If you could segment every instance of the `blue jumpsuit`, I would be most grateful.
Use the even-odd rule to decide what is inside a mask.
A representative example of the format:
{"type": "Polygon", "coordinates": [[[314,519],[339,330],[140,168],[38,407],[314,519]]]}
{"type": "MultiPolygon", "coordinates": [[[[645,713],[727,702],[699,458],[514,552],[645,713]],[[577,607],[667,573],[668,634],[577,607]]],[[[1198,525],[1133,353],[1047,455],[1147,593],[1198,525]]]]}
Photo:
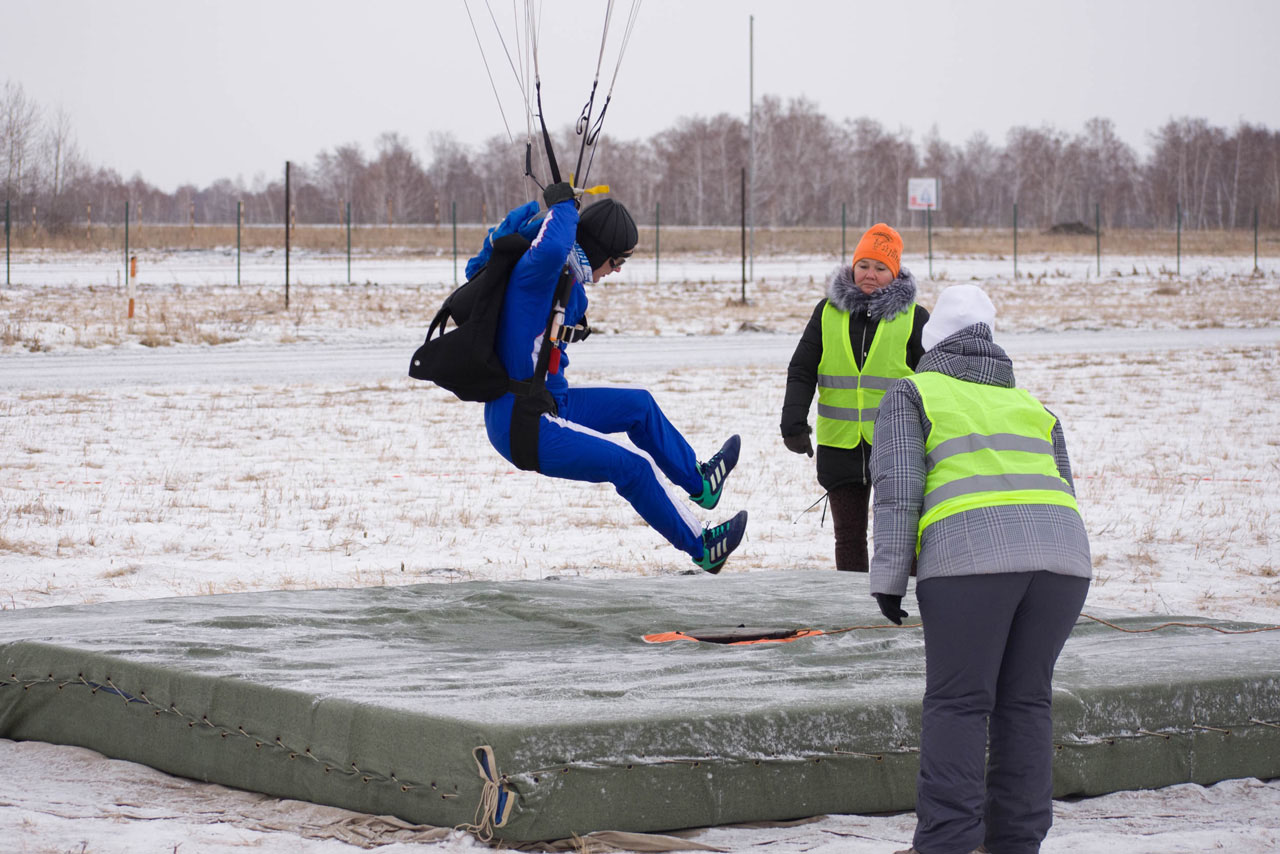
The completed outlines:
{"type": "MultiPolygon", "coordinates": [[[[539,471],[548,476],[597,483],[609,481],[651,527],[696,561],[704,555],[700,524],[680,500],[674,499],[658,477],[659,471],[687,495],[702,493],[702,476],[694,450],[669,422],[647,389],[619,387],[570,388],[563,371],[569,363],[565,343],[559,344],[561,352],[546,376],[546,386],[556,402],[558,414],[542,414],[539,425],[538,455],[539,471]],[[625,432],[639,453],[606,435],[625,432]]],[[[562,270],[575,248],[578,212],[572,201],[558,203],[547,213],[529,250],[518,260],[509,280],[499,323],[497,349],[499,357],[512,380],[527,380],[533,376],[554,292],[562,270]]],[[[511,426],[514,395],[509,393],[485,405],[485,426],[492,446],[511,462],[511,426]]],[[[588,308],[582,272],[576,273],[564,320],[566,327],[580,323],[588,308]]],[[[580,261],[577,270],[590,266],[580,261]]]]}

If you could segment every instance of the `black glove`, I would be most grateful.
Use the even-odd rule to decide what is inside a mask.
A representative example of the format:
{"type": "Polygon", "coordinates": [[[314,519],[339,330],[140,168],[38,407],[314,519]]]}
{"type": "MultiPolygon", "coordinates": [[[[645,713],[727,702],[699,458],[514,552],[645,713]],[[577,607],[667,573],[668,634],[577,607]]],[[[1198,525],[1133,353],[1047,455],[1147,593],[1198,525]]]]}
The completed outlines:
{"type": "Polygon", "coordinates": [[[909,616],[908,612],[901,608],[902,596],[882,593],[874,593],[873,595],[876,600],[883,615],[896,625],[902,625],[902,618],[909,616]]]}
{"type": "Polygon", "coordinates": [[[559,202],[574,200],[577,205],[575,191],[570,183],[561,181],[547,186],[543,192],[543,199],[549,209],[559,202]]]}
{"type": "Polygon", "coordinates": [[[806,427],[806,431],[803,433],[783,437],[784,444],[788,450],[798,454],[806,454],[810,457],[814,457],[814,450],[810,438],[810,428],[806,427]]]}

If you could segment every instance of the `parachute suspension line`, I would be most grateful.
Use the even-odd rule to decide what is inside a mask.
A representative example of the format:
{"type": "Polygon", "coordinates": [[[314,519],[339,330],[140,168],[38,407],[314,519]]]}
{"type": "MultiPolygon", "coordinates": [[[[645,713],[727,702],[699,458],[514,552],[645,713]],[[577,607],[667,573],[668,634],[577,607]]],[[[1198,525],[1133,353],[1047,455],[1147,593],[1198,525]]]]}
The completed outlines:
{"type": "Polygon", "coordinates": [[[509,140],[514,142],[514,138],[507,121],[497,89],[476,27],[467,0],[463,0],[477,43],[478,48],[490,82],[509,140]]]}
{"type": "MultiPolygon", "coordinates": [[[[540,72],[538,60],[537,28],[535,27],[529,31],[529,37],[531,41],[534,71],[534,82],[536,97],[537,112],[540,124],[544,147],[547,155],[551,179],[551,183],[558,183],[562,180],[550,136],[548,131],[542,104],[540,72]]],[[[538,183],[536,178],[528,171],[528,176],[538,183]]],[[[531,154],[526,159],[526,165],[531,162],[531,154]]]]}
{"type": "Polygon", "coordinates": [[[526,35],[523,40],[524,49],[521,58],[522,80],[521,93],[526,119],[525,164],[524,175],[530,178],[540,189],[544,189],[533,174],[532,161],[534,133],[532,97],[533,63],[533,34],[537,21],[532,0],[526,0],[524,7],[524,22],[522,31],[519,16],[516,12],[516,0],[512,0],[513,16],[517,32],[522,32],[526,35]]]}
{"type": "MultiPolygon", "coordinates": [[[[633,0],[628,16],[612,77],[600,112],[594,124],[588,130],[580,126],[579,132],[584,134],[578,162],[581,177],[578,183],[585,188],[596,150],[596,145],[623,59],[637,20],[641,0],[633,0]],[[591,150],[585,170],[582,170],[582,153],[588,146],[591,150]]],[[[613,0],[610,0],[606,14],[605,33],[602,37],[601,50],[597,68],[596,76],[584,116],[589,121],[589,114],[595,95],[604,53],[604,44],[613,10],[613,0]]]]}
{"type": "Polygon", "coordinates": [[[613,11],[614,0],[607,0],[604,21],[596,69],[588,98],[582,112],[577,121],[575,131],[581,138],[580,148],[574,172],[574,178],[581,186],[585,186],[585,176],[583,172],[583,163],[585,152],[591,132],[591,117],[606,45],[610,23],[613,11]]]}
{"type": "Polygon", "coordinates": [[[544,146],[546,151],[551,178],[551,183],[560,183],[562,179],[558,166],[553,147],[546,123],[542,105],[540,79],[535,84],[537,95],[537,106],[544,146]]]}
{"type": "MultiPolygon", "coordinates": [[[[518,68],[490,3],[486,0],[486,7],[520,90],[526,115],[525,176],[529,177],[540,189],[545,189],[533,171],[533,134],[532,119],[533,107],[530,102],[528,82],[529,78],[528,58],[531,54],[536,69],[537,48],[536,37],[539,19],[534,0],[525,0],[524,26],[526,53],[518,68]]],[[[515,0],[512,5],[514,25],[514,42],[519,45],[521,32],[520,17],[517,12],[515,0]]],[[[546,138],[553,176],[558,173],[554,166],[554,156],[551,152],[549,138],[546,138]]],[[[537,108],[541,114],[540,88],[537,108]]],[[[515,141],[508,130],[509,137],[515,141]]]]}
{"type": "Polygon", "coordinates": [[[627,23],[624,32],[608,94],[610,97],[622,63],[623,57],[629,44],[630,39],[632,35],[638,15],[641,0],[633,0],[627,23]]]}
{"type": "Polygon", "coordinates": [[[633,31],[638,14],[640,0],[633,0],[631,9],[625,29],[614,70],[601,112],[595,124],[587,141],[587,145],[594,145],[602,126],[622,62],[633,31]]]}
{"type": "Polygon", "coordinates": [[[589,97],[575,125],[575,133],[581,137],[580,149],[572,180],[585,187],[585,176],[582,169],[584,156],[590,129],[591,113],[598,81],[598,77],[593,83],[589,97]]]}
{"type": "MultiPolygon", "coordinates": [[[[523,42],[526,48],[523,54],[517,53],[521,63],[516,62],[489,0],[485,0],[485,5],[520,92],[526,120],[525,175],[541,188],[541,184],[533,173],[533,142],[534,134],[533,117],[534,109],[530,81],[530,65],[536,74],[537,62],[536,34],[538,19],[533,0],[526,0],[524,16],[524,35],[522,39],[520,17],[516,11],[516,2],[513,0],[514,33],[513,42],[518,45],[523,42]]],[[[480,36],[467,0],[463,0],[478,48],[493,90],[509,141],[515,142],[480,36]]],[[[537,102],[539,114],[542,106],[539,93],[537,102]]],[[[544,139],[550,144],[544,126],[544,139]]],[[[555,155],[549,153],[549,157],[553,160],[555,155]]]]}
{"type": "MultiPolygon", "coordinates": [[[[525,52],[515,54],[521,61],[517,64],[489,0],[485,0],[486,7],[510,67],[520,89],[526,116],[525,175],[541,188],[542,184],[533,172],[534,138],[540,128],[551,184],[563,181],[555,155],[542,101],[538,46],[540,23],[538,0],[525,0],[523,40],[521,36],[520,15],[513,0],[512,5],[516,44],[524,43],[525,52]],[[536,112],[538,128],[533,123],[536,112]]],[[[595,72],[589,96],[575,127],[576,132],[582,137],[574,171],[568,179],[584,189],[594,159],[597,143],[623,58],[635,25],[641,0],[633,0],[612,77],[599,114],[592,122],[594,106],[616,0],[608,0],[595,72]]],[[[509,140],[515,142],[468,0],[463,1],[509,140]]]]}
{"type": "MultiPolygon", "coordinates": [[[[486,0],[486,7],[489,13],[499,40],[516,80],[518,86],[523,93],[524,90],[524,80],[512,57],[511,52],[507,45],[506,41],[488,0],[486,0]]],[[[518,27],[514,38],[518,39],[519,34],[518,27]]]]}
{"type": "Polygon", "coordinates": [[[512,0],[513,17],[517,34],[523,33],[524,52],[521,56],[521,93],[525,110],[526,126],[524,176],[529,178],[540,190],[546,189],[536,176],[534,169],[535,112],[540,115],[540,97],[534,96],[535,81],[540,80],[537,70],[537,36],[540,26],[540,14],[535,0],[524,0],[523,26],[520,15],[516,12],[517,2],[512,0]]]}

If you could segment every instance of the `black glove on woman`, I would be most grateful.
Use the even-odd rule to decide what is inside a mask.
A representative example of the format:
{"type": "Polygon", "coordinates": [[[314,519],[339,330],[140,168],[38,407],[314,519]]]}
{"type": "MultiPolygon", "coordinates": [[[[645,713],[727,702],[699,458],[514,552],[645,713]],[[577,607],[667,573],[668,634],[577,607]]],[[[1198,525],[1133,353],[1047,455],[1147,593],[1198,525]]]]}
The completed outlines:
{"type": "Polygon", "coordinates": [[[810,437],[811,429],[806,423],[804,432],[788,436],[783,436],[783,440],[787,449],[795,453],[802,454],[806,454],[810,457],[814,457],[814,450],[810,437]]]}
{"type": "Polygon", "coordinates": [[[902,618],[909,616],[908,612],[901,608],[902,596],[882,593],[873,593],[883,615],[896,625],[902,625],[902,618]]]}

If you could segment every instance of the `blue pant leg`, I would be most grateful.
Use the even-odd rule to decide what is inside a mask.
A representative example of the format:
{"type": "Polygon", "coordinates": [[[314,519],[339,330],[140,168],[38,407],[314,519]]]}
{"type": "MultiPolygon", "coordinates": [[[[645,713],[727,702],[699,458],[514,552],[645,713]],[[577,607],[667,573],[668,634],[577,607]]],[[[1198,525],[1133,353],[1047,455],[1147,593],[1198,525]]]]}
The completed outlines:
{"type": "Polygon", "coordinates": [[[540,425],[538,454],[541,474],[578,481],[612,483],[619,494],[631,504],[645,521],[672,544],[696,560],[703,555],[701,525],[689,511],[672,497],[658,477],[659,473],[651,458],[623,446],[600,433],[560,417],[543,415],[540,425]]]}
{"type": "Polygon", "coordinates": [[[514,395],[508,394],[493,401],[486,402],[484,406],[484,418],[486,432],[491,444],[505,460],[511,463],[511,421],[514,404],[514,395]]]}
{"type": "Polygon", "coordinates": [[[1036,571],[1013,619],[998,679],[996,701],[989,724],[990,745],[985,814],[987,847],[1002,854],[1035,854],[1052,824],[1052,675],[1059,655],[1082,609],[1089,586],[1089,579],[1036,571]]]}
{"type": "Polygon", "coordinates": [[[560,412],[561,417],[603,434],[625,432],[632,443],[649,455],[668,480],[691,495],[702,493],[703,485],[696,455],[683,435],[671,424],[649,391],[641,388],[615,387],[574,387],[567,390],[567,402],[560,412]]]}
{"type": "Polygon", "coordinates": [[[988,717],[995,704],[1000,664],[1004,654],[1009,626],[1030,573],[929,578],[916,586],[925,639],[926,685],[922,711],[921,751],[916,803],[917,823],[912,846],[922,854],[948,854],[973,851],[985,840],[984,801],[988,717]]]}

